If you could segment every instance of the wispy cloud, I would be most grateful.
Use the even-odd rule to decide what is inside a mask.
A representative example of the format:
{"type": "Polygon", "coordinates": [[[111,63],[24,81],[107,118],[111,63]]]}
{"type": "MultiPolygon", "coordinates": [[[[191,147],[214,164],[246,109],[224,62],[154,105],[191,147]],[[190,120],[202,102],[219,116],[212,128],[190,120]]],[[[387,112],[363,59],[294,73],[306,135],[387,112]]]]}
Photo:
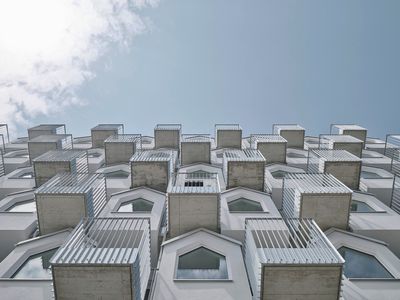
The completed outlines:
{"type": "Polygon", "coordinates": [[[147,30],[146,20],[141,15],[140,10],[147,6],[153,7],[158,4],[158,0],[21,0],[1,0],[0,5],[0,123],[6,122],[14,129],[19,125],[28,125],[30,119],[41,114],[49,114],[59,111],[68,106],[84,104],[84,100],[79,98],[76,92],[77,88],[95,75],[91,69],[91,64],[105,54],[112,45],[117,44],[128,46],[136,35],[141,34],[147,30]]]}

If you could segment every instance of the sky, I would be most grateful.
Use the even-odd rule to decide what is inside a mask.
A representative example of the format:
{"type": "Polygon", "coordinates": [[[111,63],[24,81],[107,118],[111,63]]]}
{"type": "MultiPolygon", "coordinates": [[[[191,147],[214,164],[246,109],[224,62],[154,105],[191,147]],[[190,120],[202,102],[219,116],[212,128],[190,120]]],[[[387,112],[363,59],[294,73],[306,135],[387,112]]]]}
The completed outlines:
{"type": "Polygon", "coordinates": [[[156,123],[182,123],[184,133],[213,133],[214,123],[240,123],[246,135],[252,133],[270,133],[273,123],[297,123],[306,128],[306,134],[311,135],[329,132],[330,123],[356,123],[367,128],[371,137],[383,137],[388,133],[400,132],[399,112],[400,108],[400,0],[346,0],[328,1],[270,0],[83,0],[79,1],[65,0],[7,0],[0,3],[0,52],[0,76],[0,123],[8,122],[16,134],[25,135],[27,127],[41,123],[66,123],[67,130],[75,136],[90,135],[90,129],[99,123],[125,123],[125,133],[151,134],[156,123]],[[25,14],[19,5],[34,2],[27,11],[35,13],[25,14]],[[13,22],[17,29],[4,29],[2,22],[13,22]],[[1,21],[5,16],[11,20],[1,21]]]}

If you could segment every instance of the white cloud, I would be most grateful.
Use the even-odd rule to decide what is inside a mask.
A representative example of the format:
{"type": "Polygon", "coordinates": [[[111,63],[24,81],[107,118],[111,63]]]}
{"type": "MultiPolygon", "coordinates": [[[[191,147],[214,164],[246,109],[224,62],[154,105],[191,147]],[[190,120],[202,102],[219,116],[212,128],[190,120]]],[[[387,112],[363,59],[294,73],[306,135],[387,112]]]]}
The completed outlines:
{"type": "Polygon", "coordinates": [[[153,7],[158,4],[158,0],[17,0],[1,0],[0,5],[0,123],[8,123],[13,130],[18,125],[26,126],[32,118],[41,114],[49,114],[59,111],[67,106],[84,104],[84,100],[78,98],[75,91],[78,87],[95,75],[90,68],[91,64],[105,54],[111,45],[117,43],[128,47],[133,37],[146,31],[148,23],[140,15],[140,9],[147,6],[153,7]]]}

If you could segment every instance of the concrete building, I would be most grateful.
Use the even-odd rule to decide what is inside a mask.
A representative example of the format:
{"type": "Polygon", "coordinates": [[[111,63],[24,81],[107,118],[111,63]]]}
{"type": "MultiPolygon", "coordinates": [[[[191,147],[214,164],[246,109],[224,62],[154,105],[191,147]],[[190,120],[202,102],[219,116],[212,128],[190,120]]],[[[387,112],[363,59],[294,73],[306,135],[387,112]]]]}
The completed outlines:
{"type": "Polygon", "coordinates": [[[361,158],[362,154],[362,151],[364,147],[364,141],[356,138],[350,135],[338,134],[320,134],[319,147],[321,149],[341,150],[345,150],[356,156],[361,158]]]}
{"type": "Polygon", "coordinates": [[[57,248],[61,246],[70,233],[71,229],[61,231],[23,241],[16,244],[13,250],[0,264],[0,284],[1,298],[13,300],[22,299],[38,300],[49,299],[53,299],[54,295],[53,290],[53,285],[51,271],[50,259],[55,252],[57,248]]]}
{"type": "Polygon", "coordinates": [[[286,139],[288,148],[296,148],[303,149],[304,147],[305,130],[304,128],[297,124],[274,124],[272,128],[272,132],[275,134],[281,135],[282,137],[286,139]]]}
{"type": "Polygon", "coordinates": [[[304,149],[306,150],[313,149],[317,149],[319,148],[319,144],[320,140],[319,137],[311,136],[305,136],[304,143],[304,149]]]}
{"type": "Polygon", "coordinates": [[[204,163],[211,164],[211,140],[209,135],[205,134],[183,134],[181,138],[181,146],[180,144],[181,154],[180,161],[182,165],[188,165],[196,163],[204,163]]]}
{"type": "Polygon", "coordinates": [[[386,242],[390,250],[400,257],[400,215],[383,203],[377,198],[371,194],[359,192],[354,192],[352,198],[350,221],[350,228],[352,232],[386,242]]]}
{"type": "Polygon", "coordinates": [[[61,135],[66,134],[66,129],[65,124],[42,124],[28,129],[28,136],[29,140],[31,140],[37,137],[45,135],[61,135]]]}
{"type": "Polygon", "coordinates": [[[33,191],[27,191],[8,195],[7,197],[0,201],[0,261],[4,259],[14,248],[18,242],[28,239],[33,235],[37,228],[36,208],[35,204],[33,191]]]}
{"type": "Polygon", "coordinates": [[[259,151],[264,157],[267,165],[274,163],[281,163],[286,164],[286,157],[287,141],[282,136],[273,134],[255,134],[250,137],[251,148],[259,151]]]}
{"type": "Polygon", "coordinates": [[[242,149],[242,129],[239,124],[215,124],[215,140],[216,148],[218,149],[225,148],[242,149]]]}
{"type": "Polygon", "coordinates": [[[71,227],[75,227],[83,217],[96,217],[105,205],[107,197],[106,191],[105,178],[97,174],[67,174],[63,173],[55,176],[35,191],[35,198],[37,211],[39,230],[41,234],[45,234],[71,227]]]}
{"type": "Polygon", "coordinates": [[[386,170],[381,169],[372,167],[362,166],[361,171],[360,179],[360,183],[359,190],[365,192],[370,193],[374,195],[381,201],[388,206],[392,205],[391,204],[392,192],[393,187],[394,175],[386,170]]]}
{"type": "Polygon", "coordinates": [[[177,153],[175,151],[167,149],[159,149],[155,150],[145,150],[136,152],[132,157],[130,161],[131,169],[132,188],[143,186],[146,186],[159,191],[166,192],[170,179],[175,171],[177,153]]]}
{"type": "Polygon", "coordinates": [[[155,128],[154,129],[154,149],[158,149],[163,148],[179,150],[180,149],[180,145],[181,129],[182,128],[181,124],[157,124],[155,128]]]}
{"type": "Polygon", "coordinates": [[[280,210],[282,209],[283,182],[283,178],[290,173],[302,173],[306,172],[302,169],[288,166],[289,165],[277,164],[273,164],[265,167],[265,187],[264,191],[270,194],[273,201],[276,207],[280,210]]]}
{"type": "Polygon", "coordinates": [[[34,172],[32,167],[23,167],[25,168],[20,168],[10,173],[0,177],[0,200],[9,194],[24,191],[33,189],[35,186],[34,172]]]}
{"type": "Polygon", "coordinates": [[[73,148],[76,150],[88,150],[92,148],[92,141],[91,136],[82,136],[80,137],[74,137],[73,140],[73,148]]]}
{"type": "Polygon", "coordinates": [[[244,252],[247,271],[254,299],[339,299],[341,291],[342,268],[344,260],[321,231],[316,223],[309,219],[259,219],[246,219],[245,247],[244,252]]]}
{"type": "Polygon", "coordinates": [[[162,240],[165,236],[166,230],[166,194],[146,187],[142,187],[117,193],[111,196],[104,209],[100,212],[100,216],[106,218],[148,218],[150,222],[151,260],[151,265],[154,270],[157,266],[160,245],[162,240]]]}
{"type": "Polygon", "coordinates": [[[343,273],[346,283],[343,288],[343,295],[345,299],[369,299],[367,300],[380,299],[385,300],[396,299],[400,293],[400,286],[399,282],[400,276],[400,259],[393,254],[388,248],[386,243],[356,234],[333,228],[325,232],[330,241],[338,251],[345,261],[343,268],[343,273]]]}
{"type": "Polygon", "coordinates": [[[245,237],[245,218],[280,218],[281,216],[271,198],[270,195],[265,193],[246,188],[239,187],[228,190],[221,193],[221,234],[229,237],[244,243],[245,237]]]}
{"type": "Polygon", "coordinates": [[[360,140],[365,144],[366,143],[367,135],[367,129],[355,124],[331,124],[330,131],[331,134],[336,134],[349,135],[354,137],[360,140]]]}
{"type": "Polygon", "coordinates": [[[333,175],[342,182],[350,188],[354,190],[358,190],[359,188],[361,170],[362,160],[345,150],[313,149],[315,150],[309,150],[308,163],[307,171],[314,173],[328,173],[333,175]]]}
{"type": "Polygon", "coordinates": [[[241,243],[227,237],[205,229],[200,228],[167,241],[163,243],[161,253],[159,266],[157,270],[149,299],[162,300],[173,299],[180,300],[191,299],[195,300],[206,299],[235,299],[248,300],[252,299],[241,249],[241,243]]]}
{"type": "Polygon", "coordinates": [[[324,174],[288,173],[283,180],[283,213],[286,218],[312,218],[323,231],[332,227],[347,229],[349,220],[352,191],[341,182],[330,174],[324,174]]]}
{"type": "Polygon", "coordinates": [[[188,232],[198,228],[205,228],[216,232],[220,232],[220,187],[217,173],[177,173],[173,184],[168,189],[168,197],[167,201],[168,213],[168,238],[173,238],[177,236],[188,232]]]}
{"type": "Polygon", "coordinates": [[[33,159],[51,150],[69,150],[73,148],[72,139],[72,135],[62,134],[57,135],[41,135],[29,140],[28,145],[29,156],[31,164],[32,164],[33,159]]]}
{"type": "Polygon", "coordinates": [[[59,173],[69,173],[73,174],[82,173],[88,173],[88,159],[86,151],[74,150],[51,150],[33,159],[33,167],[35,179],[36,187],[40,186],[46,182],[54,176],[59,173]]]}
{"type": "Polygon", "coordinates": [[[109,137],[104,141],[105,155],[105,162],[107,166],[116,164],[125,163],[129,163],[130,158],[132,157],[135,152],[141,150],[141,134],[119,134],[117,135],[113,135],[109,137]]]}
{"type": "Polygon", "coordinates": [[[92,148],[104,148],[104,141],[109,137],[113,135],[124,134],[124,125],[122,124],[98,124],[98,125],[92,128],[91,130],[92,148]]]}
{"type": "Polygon", "coordinates": [[[67,240],[50,259],[54,288],[55,299],[131,299],[138,300],[144,299],[151,271],[150,262],[150,227],[149,220],[145,218],[86,218],[81,221],[67,240]]]}
{"type": "Polygon", "coordinates": [[[236,149],[230,149],[223,152],[223,164],[224,176],[226,181],[226,185],[228,189],[241,186],[261,191],[263,191],[265,182],[264,178],[265,160],[264,156],[257,150],[251,149],[246,149],[242,150],[236,149]]]}

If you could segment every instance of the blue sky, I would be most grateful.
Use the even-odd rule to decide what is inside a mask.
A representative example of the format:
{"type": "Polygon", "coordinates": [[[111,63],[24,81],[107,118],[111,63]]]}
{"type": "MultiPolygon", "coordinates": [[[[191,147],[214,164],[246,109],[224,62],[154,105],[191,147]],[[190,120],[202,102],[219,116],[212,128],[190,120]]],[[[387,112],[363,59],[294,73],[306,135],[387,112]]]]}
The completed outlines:
{"type": "Polygon", "coordinates": [[[95,77],[80,84],[76,91],[77,96],[87,100],[86,106],[67,106],[63,112],[47,115],[40,115],[32,120],[33,123],[66,122],[68,131],[76,135],[89,135],[91,127],[98,123],[116,122],[125,124],[125,132],[151,134],[155,123],[183,123],[183,133],[212,133],[214,123],[241,123],[245,134],[270,132],[272,123],[299,123],[307,129],[306,134],[327,133],[331,122],[357,123],[369,129],[369,135],[382,137],[387,133],[399,132],[400,86],[400,1],[333,1],[201,0],[162,0],[157,6],[140,9],[140,15],[152,24],[147,32],[134,38],[125,49],[114,43],[106,53],[90,64],[95,77]]]}

